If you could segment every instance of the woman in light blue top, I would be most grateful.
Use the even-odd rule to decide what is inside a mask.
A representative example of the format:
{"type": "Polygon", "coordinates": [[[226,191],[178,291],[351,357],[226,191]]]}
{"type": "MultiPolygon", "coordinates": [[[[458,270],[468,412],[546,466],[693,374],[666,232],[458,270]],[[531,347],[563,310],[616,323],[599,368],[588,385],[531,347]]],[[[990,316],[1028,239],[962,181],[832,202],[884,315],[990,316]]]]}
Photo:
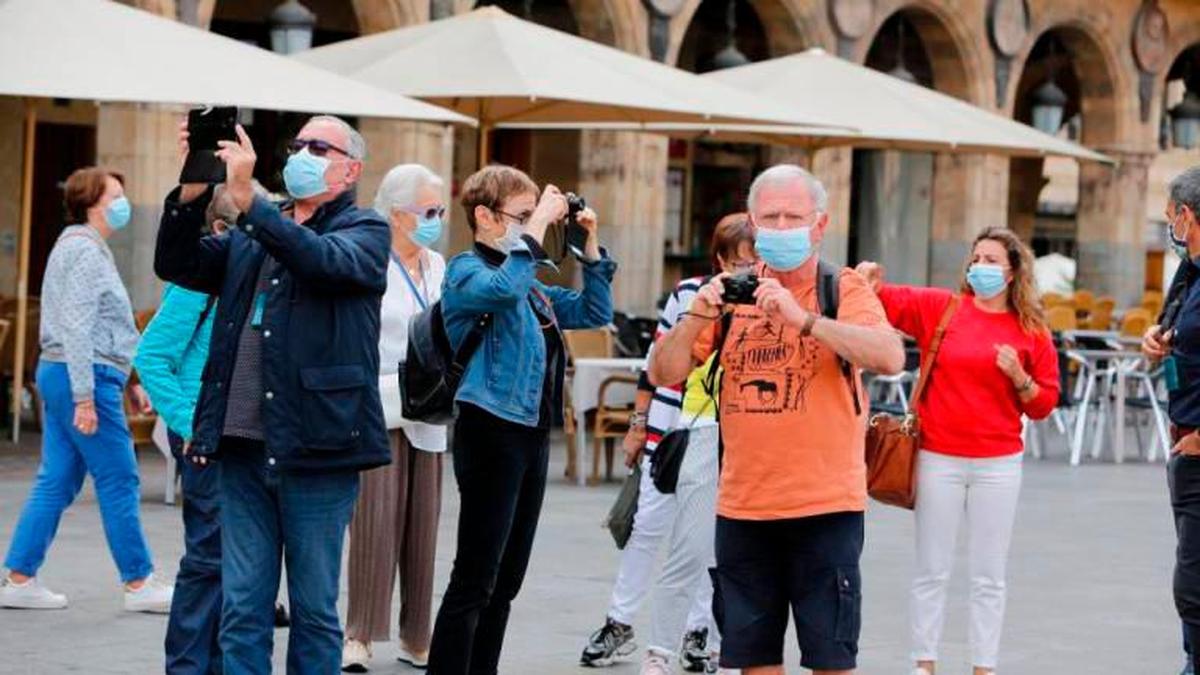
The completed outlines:
{"type": "Polygon", "coordinates": [[[93,476],[107,542],[125,588],[125,610],[167,612],[173,590],[152,580],[153,565],[140,522],[138,467],[122,401],[138,336],[129,300],[106,240],[129,223],[131,209],[123,191],[123,177],[117,172],[93,167],[75,171],[66,182],[66,206],[72,225],[63,230],[48,258],[42,290],[40,336],[41,356],[35,379],[44,405],[42,461],[32,489],[15,529],[5,563],[9,571],[0,592],[0,606],[36,609],[66,608],[67,597],[47,590],[35,577],[54,538],[61,515],[74,499],[87,475],[93,476]]]}

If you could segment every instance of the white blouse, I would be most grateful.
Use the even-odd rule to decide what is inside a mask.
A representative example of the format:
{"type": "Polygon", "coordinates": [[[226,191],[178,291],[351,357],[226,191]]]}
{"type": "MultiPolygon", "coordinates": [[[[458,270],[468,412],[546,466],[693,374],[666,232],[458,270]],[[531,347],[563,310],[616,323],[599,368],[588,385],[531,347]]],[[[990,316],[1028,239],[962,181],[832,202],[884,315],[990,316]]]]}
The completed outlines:
{"type": "MultiPolygon", "coordinates": [[[[444,452],[447,444],[445,427],[406,420],[402,416],[398,376],[399,364],[406,359],[409,319],[424,308],[413,293],[403,270],[393,256],[389,261],[387,276],[387,290],[382,300],[380,340],[380,390],[386,424],[389,429],[402,429],[412,446],[423,451],[444,452]]],[[[420,255],[421,278],[412,280],[421,298],[428,307],[440,299],[445,270],[445,260],[436,252],[424,248],[420,255]]]]}

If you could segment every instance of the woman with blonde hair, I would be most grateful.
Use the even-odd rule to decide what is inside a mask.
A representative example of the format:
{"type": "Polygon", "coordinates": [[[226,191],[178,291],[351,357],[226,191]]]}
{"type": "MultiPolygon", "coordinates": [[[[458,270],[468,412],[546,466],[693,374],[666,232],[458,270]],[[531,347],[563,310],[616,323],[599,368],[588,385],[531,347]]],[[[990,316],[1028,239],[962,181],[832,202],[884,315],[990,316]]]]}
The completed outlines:
{"type": "Polygon", "coordinates": [[[917,572],[911,588],[911,622],[913,675],[934,675],[944,614],[946,591],[953,566],[957,533],[964,513],[967,521],[970,586],[969,640],[975,675],[988,675],[996,668],[1006,596],[1005,570],[1022,477],[1022,416],[1040,420],[1051,413],[1060,397],[1057,354],[1037,299],[1032,253],[1011,230],[992,226],[976,236],[958,295],[946,289],[909,287],[885,284],[883,267],[867,261],[857,267],[878,294],[892,325],[915,338],[922,352],[928,351],[943,317],[949,315],[926,392],[915,404],[922,423],[921,451],[918,462],[916,517],[917,572]]]}

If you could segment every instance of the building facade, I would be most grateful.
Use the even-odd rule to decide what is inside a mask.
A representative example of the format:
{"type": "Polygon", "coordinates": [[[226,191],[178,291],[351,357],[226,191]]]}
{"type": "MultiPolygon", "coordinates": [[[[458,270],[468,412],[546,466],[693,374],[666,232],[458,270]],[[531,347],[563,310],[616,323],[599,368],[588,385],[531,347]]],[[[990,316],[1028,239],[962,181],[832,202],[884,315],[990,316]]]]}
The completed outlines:
{"type": "MultiPolygon", "coordinates": [[[[822,254],[834,260],[883,259],[898,280],[955,285],[973,234],[988,225],[1008,224],[1043,251],[1058,250],[1078,259],[1078,286],[1117,297],[1118,307],[1135,303],[1144,288],[1161,286],[1163,186],[1175,171],[1200,161],[1200,152],[1173,147],[1169,112],[1200,77],[1200,5],[1186,0],[537,0],[485,3],[619,49],[696,71],[779,56],[814,47],[901,76],[1005,116],[1031,123],[1040,87],[1052,81],[1063,94],[1061,133],[1114,158],[1112,165],[992,156],[825,149],[811,163],[831,190],[831,225],[822,254]]],[[[682,142],[642,133],[590,132],[499,132],[493,141],[494,157],[526,168],[536,178],[584,194],[601,215],[602,235],[622,265],[615,290],[618,309],[645,314],[672,279],[701,267],[703,240],[720,214],[739,209],[750,175],[769,163],[800,158],[789,148],[682,142]]],[[[152,271],[153,244],[162,197],[175,184],[178,169],[175,136],[181,109],[47,100],[39,102],[31,294],[36,295],[45,254],[62,224],[56,191],[71,168],[92,161],[124,170],[136,218],[112,244],[137,307],[154,306],[159,288],[152,271]]],[[[418,161],[448,177],[448,200],[475,164],[475,142],[471,132],[408,122],[360,120],[371,151],[360,197],[368,204],[381,176],[395,163],[418,161]]],[[[303,0],[318,18],[313,42],[317,45],[471,11],[472,0],[303,0]]],[[[278,0],[130,0],[141,9],[267,47],[267,18],[278,0]]],[[[0,296],[14,292],[20,165],[0,165],[0,296]]],[[[0,97],[0,146],[20,158],[22,108],[18,100],[0,97]]],[[[259,139],[282,137],[298,118],[256,110],[248,121],[259,139]]],[[[457,207],[443,249],[452,254],[470,242],[457,207]]]]}

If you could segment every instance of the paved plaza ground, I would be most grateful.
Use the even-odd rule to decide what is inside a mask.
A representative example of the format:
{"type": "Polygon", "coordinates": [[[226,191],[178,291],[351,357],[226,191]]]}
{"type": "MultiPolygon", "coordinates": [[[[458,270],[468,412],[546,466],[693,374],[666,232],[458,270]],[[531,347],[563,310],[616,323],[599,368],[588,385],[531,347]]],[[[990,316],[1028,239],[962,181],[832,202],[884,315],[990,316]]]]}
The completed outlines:
{"type": "MultiPolygon", "coordinates": [[[[1001,675],[1119,673],[1161,675],[1177,673],[1182,660],[1179,630],[1170,594],[1174,540],[1162,464],[1091,462],[1077,468],[1067,467],[1060,437],[1051,437],[1049,458],[1028,461],[1010,565],[1008,614],[1000,670],[1001,675]]],[[[105,545],[91,481],[66,515],[41,576],[50,587],[70,596],[71,609],[56,612],[0,611],[0,673],[161,673],[161,647],[166,617],[124,614],[113,565],[105,545]]],[[[514,608],[502,666],[502,673],[562,675],[585,672],[575,665],[586,635],[603,619],[619,554],[599,523],[619,488],[615,483],[583,490],[562,480],[562,441],[556,443],[546,503],[526,585],[514,608]]],[[[874,505],[869,514],[863,566],[865,593],[860,672],[870,675],[907,673],[907,588],[913,564],[912,521],[909,513],[874,505]]],[[[163,504],[164,461],[148,450],[141,455],[144,524],[157,563],[166,577],[174,574],[182,547],[179,509],[163,504]]],[[[6,547],[37,463],[37,437],[30,434],[21,449],[0,441],[0,542],[6,547]]],[[[960,563],[952,586],[941,674],[967,674],[965,566],[960,563]]],[[[441,596],[453,557],[458,495],[448,470],[435,591],[441,596]]],[[[377,645],[375,673],[411,672],[395,662],[392,645],[377,645]]],[[[277,632],[276,667],[282,673],[286,631],[277,632]]],[[[789,640],[789,672],[799,672],[797,651],[789,640]]],[[[627,675],[638,672],[632,660],[608,672],[627,675]]],[[[646,606],[637,626],[640,631],[650,616],[646,606]]]]}

